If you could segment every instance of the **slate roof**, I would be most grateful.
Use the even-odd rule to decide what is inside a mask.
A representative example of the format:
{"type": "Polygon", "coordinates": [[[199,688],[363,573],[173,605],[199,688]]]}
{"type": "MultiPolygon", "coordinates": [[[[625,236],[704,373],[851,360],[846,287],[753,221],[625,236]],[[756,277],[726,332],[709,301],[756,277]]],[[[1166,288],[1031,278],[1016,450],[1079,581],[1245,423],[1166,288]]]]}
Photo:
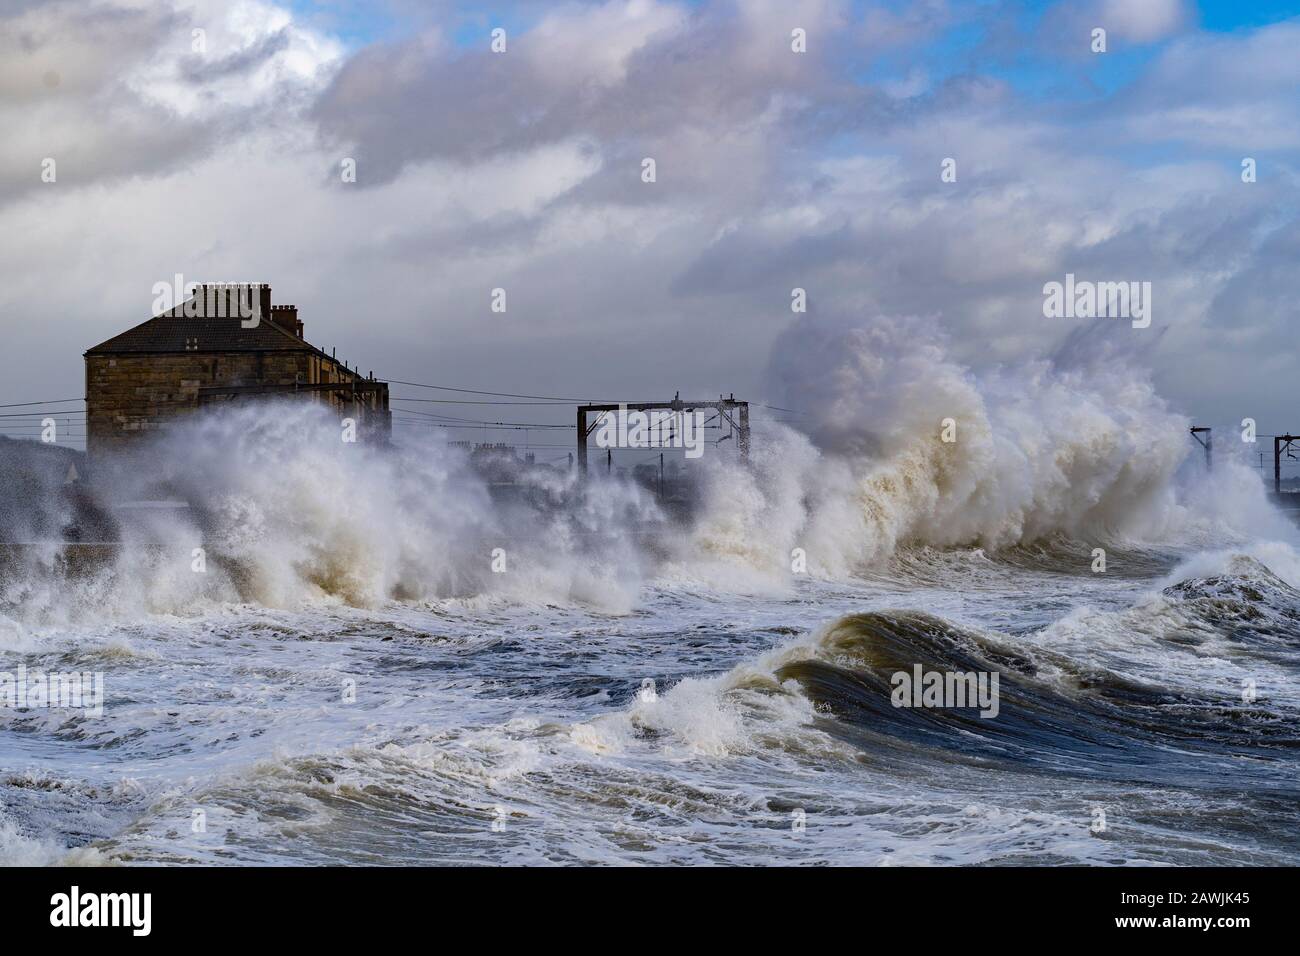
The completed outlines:
{"type": "Polygon", "coordinates": [[[239,317],[187,317],[170,312],[161,314],[87,350],[86,354],[138,354],[188,352],[291,351],[320,351],[302,339],[273,323],[264,315],[256,328],[243,328],[239,317]]]}

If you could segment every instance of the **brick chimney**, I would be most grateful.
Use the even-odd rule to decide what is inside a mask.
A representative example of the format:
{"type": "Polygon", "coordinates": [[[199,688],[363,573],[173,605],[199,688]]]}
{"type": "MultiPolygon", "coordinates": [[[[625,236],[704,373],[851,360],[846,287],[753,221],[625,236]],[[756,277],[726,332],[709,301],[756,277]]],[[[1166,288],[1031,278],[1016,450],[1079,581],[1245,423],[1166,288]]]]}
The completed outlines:
{"type": "Polygon", "coordinates": [[[302,339],[304,327],[298,316],[297,305],[289,305],[275,305],[270,307],[269,313],[270,321],[285,330],[302,339]]]}
{"type": "Polygon", "coordinates": [[[196,286],[192,297],[197,300],[198,315],[213,317],[243,317],[239,310],[241,303],[257,303],[260,308],[259,315],[263,318],[271,317],[271,287],[265,283],[203,283],[196,286]]]}
{"type": "Polygon", "coordinates": [[[270,316],[272,308],[271,299],[271,286],[267,283],[253,284],[254,288],[253,291],[259,294],[260,310],[259,315],[264,319],[270,316]]]}

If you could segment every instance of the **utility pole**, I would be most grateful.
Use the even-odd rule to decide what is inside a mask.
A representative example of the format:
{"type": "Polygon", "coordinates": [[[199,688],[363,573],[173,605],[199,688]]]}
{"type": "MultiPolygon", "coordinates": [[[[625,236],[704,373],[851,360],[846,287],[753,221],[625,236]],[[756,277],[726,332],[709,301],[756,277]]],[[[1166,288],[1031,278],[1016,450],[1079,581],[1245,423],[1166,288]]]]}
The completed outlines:
{"type": "Polygon", "coordinates": [[[1192,426],[1190,430],[1191,435],[1197,442],[1203,446],[1205,453],[1207,471],[1212,470],[1212,428],[1207,426],[1192,426]],[[1205,434],[1204,441],[1200,437],[1200,432],[1205,434]]]}
{"type": "Polygon", "coordinates": [[[1287,452],[1288,457],[1296,457],[1290,453],[1290,446],[1293,441],[1300,441],[1300,436],[1286,435],[1274,436],[1274,476],[1275,494],[1281,494],[1281,460],[1283,449],[1287,452]]]}
{"type": "Polygon", "coordinates": [[[1280,462],[1281,448],[1281,438],[1278,436],[1274,436],[1274,472],[1275,494],[1280,494],[1281,490],[1280,486],[1281,478],[1280,462]]]}
{"type": "Polygon", "coordinates": [[[579,406],[577,410],[577,419],[576,423],[577,435],[577,458],[580,477],[585,479],[588,471],[587,446],[587,440],[589,432],[586,422],[586,415],[583,407],[579,406]]]}
{"type": "Polygon", "coordinates": [[[749,408],[748,403],[739,403],[739,453],[743,462],[748,463],[750,451],[750,437],[749,408]]]}

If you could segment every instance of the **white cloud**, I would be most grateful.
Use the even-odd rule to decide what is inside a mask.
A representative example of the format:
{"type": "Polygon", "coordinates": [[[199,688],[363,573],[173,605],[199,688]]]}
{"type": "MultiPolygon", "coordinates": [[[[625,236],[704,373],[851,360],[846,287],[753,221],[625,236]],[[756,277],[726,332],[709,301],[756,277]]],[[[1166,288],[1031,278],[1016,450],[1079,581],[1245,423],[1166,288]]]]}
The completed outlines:
{"type": "Polygon", "coordinates": [[[1139,43],[1150,43],[1170,36],[1182,29],[1192,19],[1185,0],[1101,0],[1096,17],[1097,23],[1118,36],[1139,43]]]}
{"type": "Polygon", "coordinates": [[[319,92],[342,59],[343,45],[298,24],[287,10],[254,0],[199,0],[185,3],[157,45],[153,55],[125,76],[126,85],[145,101],[159,103],[183,117],[211,118],[215,114],[234,112],[282,102],[298,91],[319,92]],[[197,41],[203,44],[201,52],[193,49],[197,41]],[[194,30],[204,31],[197,39],[194,30]]]}

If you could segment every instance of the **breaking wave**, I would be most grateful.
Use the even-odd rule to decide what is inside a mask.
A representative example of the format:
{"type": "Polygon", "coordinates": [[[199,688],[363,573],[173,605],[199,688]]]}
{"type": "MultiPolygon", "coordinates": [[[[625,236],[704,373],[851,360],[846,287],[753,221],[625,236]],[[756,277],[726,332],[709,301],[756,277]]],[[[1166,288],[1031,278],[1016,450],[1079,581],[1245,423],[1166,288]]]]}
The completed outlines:
{"type": "Polygon", "coordinates": [[[807,410],[799,426],[757,425],[751,469],[708,455],[698,468],[697,511],[685,526],[668,519],[648,492],[632,482],[598,479],[583,487],[572,474],[534,467],[522,475],[514,500],[496,500],[464,454],[431,441],[381,447],[344,443],[326,411],[280,402],[230,409],[188,418],[130,456],[95,463],[82,485],[69,492],[58,469],[27,473],[29,507],[0,514],[0,540],[59,539],[90,510],[117,540],[103,553],[48,544],[0,557],[0,608],[12,628],[102,614],[185,613],[232,602],[281,607],[316,601],[371,607],[387,601],[474,600],[582,604],[615,613],[630,612],[647,581],[694,584],[730,592],[782,590],[801,572],[833,580],[859,575],[918,548],[976,548],[1009,555],[1047,546],[1062,560],[1087,561],[1091,546],[1133,547],[1145,542],[1230,543],[1269,525],[1270,511],[1257,477],[1230,460],[1210,474],[1182,465],[1190,452],[1186,419],[1170,411],[1144,377],[1122,362],[1058,359],[975,375],[946,356],[941,341],[915,320],[880,320],[864,328],[799,327],[778,345],[772,373],[791,404],[807,410]],[[124,504],[160,500],[189,506],[122,509],[124,504]],[[201,547],[206,569],[193,570],[201,547]]]}
{"type": "Polygon", "coordinates": [[[869,753],[873,760],[1033,768],[1106,779],[1235,787],[1231,766],[1276,766],[1271,785],[1294,791],[1294,764],[1300,752],[1300,681],[1278,679],[1243,697],[1243,678],[1260,673],[1258,657],[1275,641],[1295,648],[1300,594],[1248,557],[1233,560],[1247,575],[1178,581],[1123,612],[1087,612],[1072,623],[1085,622],[1095,641],[1071,642],[1071,624],[1054,623],[1038,632],[1010,635],[969,627],[920,611],[879,611],[850,615],[714,678],[686,678],[665,691],[638,695],[626,710],[572,728],[574,743],[595,754],[619,754],[647,746],[668,754],[742,754],[772,748],[785,752],[814,751],[849,762],[869,753]],[[998,675],[996,719],[984,719],[977,708],[897,706],[891,697],[895,675],[925,672],[998,675]],[[1247,641],[1239,660],[1224,662],[1222,649],[1188,639],[1188,628],[1221,635],[1226,622],[1228,639],[1247,641]],[[1129,657],[1110,654],[1109,638],[1117,638],[1129,657]],[[1133,656],[1150,651],[1145,667],[1135,667],[1133,656]]]}
{"type": "MultiPolygon", "coordinates": [[[[1188,419],[1169,410],[1144,373],[1113,349],[1079,343],[1052,359],[992,369],[978,376],[947,356],[943,340],[930,325],[915,319],[882,319],[868,326],[798,325],[775,348],[772,377],[783,384],[782,403],[808,410],[803,426],[811,441],[778,443],[768,472],[794,468],[798,493],[784,499],[800,514],[784,516],[777,526],[797,530],[811,563],[833,577],[908,546],[1006,548],[1057,538],[1100,544],[1234,540],[1263,531],[1277,534],[1257,475],[1226,456],[1213,475],[1183,466],[1189,454],[1188,419]]],[[[766,487],[783,487],[769,473],[766,487]]]]}

